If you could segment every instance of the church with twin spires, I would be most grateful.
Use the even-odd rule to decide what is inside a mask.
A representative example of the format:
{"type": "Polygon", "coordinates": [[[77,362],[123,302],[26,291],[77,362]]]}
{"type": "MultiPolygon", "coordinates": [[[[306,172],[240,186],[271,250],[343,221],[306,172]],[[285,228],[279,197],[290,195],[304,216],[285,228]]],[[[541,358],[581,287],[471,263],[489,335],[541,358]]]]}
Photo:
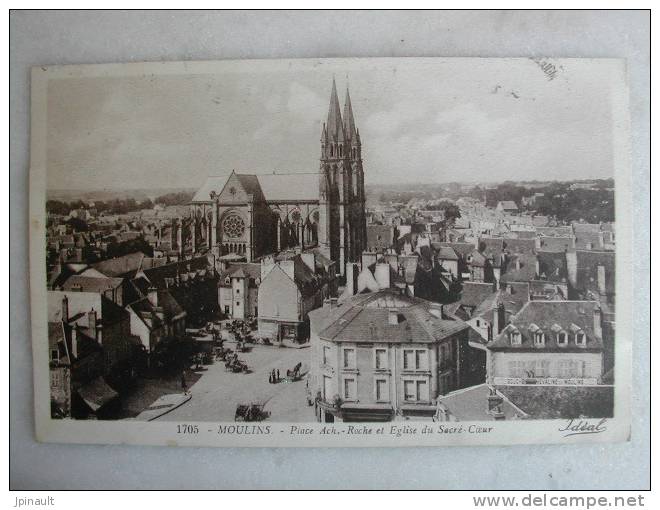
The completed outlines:
{"type": "Polygon", "coordinates": [[[180,230],[175,234],[187,252],[197,253],[210,251],[222,260],[254,262],[265,256],[293,249],[301,251],[315,249],[336,263],[337,272],[343,276],[347,262],[358,262],[366,245],[366,226],[364,176],[360,133],[356,125],[349,93],[347,89],[342,113],[334,79],[333,80],[327,119],[322,128],[319,170],[307,173],[240,173],[233,170],[226,175],[209,177],[191,200],[190,217],[172,227],[180,230]]]}

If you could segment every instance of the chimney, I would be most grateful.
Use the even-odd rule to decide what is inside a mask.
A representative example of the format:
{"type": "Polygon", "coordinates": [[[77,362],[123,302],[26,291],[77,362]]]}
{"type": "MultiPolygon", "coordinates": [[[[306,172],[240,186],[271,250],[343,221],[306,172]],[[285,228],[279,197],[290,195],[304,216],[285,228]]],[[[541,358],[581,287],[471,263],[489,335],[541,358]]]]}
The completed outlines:
{"type": "Polygon", "coordinates": [[[536,256],[535,259],[535,274],[536,278],[538,278],[540,273],[540,266],[538,256],[536,256]]]}
{"type": "Polygon", "coordinates": [[[323,308],[327,308],[332,309],[337,307],[338,303],[338,298],[334,297],[328,297],[324,299],[323,308]]]}
{"type": "Polygon", "coordinates": [[[499,412],[501,412],[501,406],[503,402],[503,398],[499,395],[494,387],[489,387],[489,394],[487,398],[488,408],[488,413],[493,415],[497,412],[499,407],[499,412]]]}
{"type": "Polygon", "coordinates": [[[388,324],[393,325],[398,325],[399,321],[398,316],[398,310],[394,309],[389,309],[388,312],[388,324]]]}
{"type": "Polygon", "coordinates": [[[602,339],[603,335],[602,330],[602,311],[599,305],[594,307],[593,317],[594,323],[593,330],[594,328],[594,333],[597,337],[602,339]]]}
{"type": "Polygon", "coordinates": [[[359,267],[357,264],[348,262],[346,266],[346,288],[349,295],[356,295],[358,286],[359,267]]]}
{"type": "Polygon", "coordinates": [[[442,319],[442,311],[443,307],[442,304],[435,303],[431,303],[429,309],[429,313],[435,317],[439,319],[442,319]]]}
{"type": "Polygon", "coordinates": [[[157,288],[151,286],[148,290],[147,298],[153,307],[158,307],[158,292],[157,288]]]}
{"type": "Polygon", "coordinates": [[[577,255],[576,251],[567,251],[566,254],[567,268],[569,283],[574,287],[576,286],[577,278],[577,255]]]}
{"type": "Polygon", "coordinates": [[[493,336],[499,335],[504,327],[505,321],[506,320],[505,315],[505,309],[503,303],[500,302],[494,311],[493,318],[493,327],[492,325],[493,336]]]}
{"type": "Polygon", "coordinates": [[[598,291],[601,296],[606,296],[606,284],[605,267],[602,265],[598,265],[597,269],[597,273],[598,291]]]}
{"type": "Polygon", "coordinates": [[[88,314],[88,325],[91,338],[92,336],[98,342],[97,319],[97,313],[93,308],[88,314]]]}
{"type": "Polygon", "coordinates": [[[380,289],[386,289],[390,288],[390,265],[387,263],[377,263],[376,266],[374,275],[380,289]]]}
{"type": "Polygon", "coordinates": [[[69,316],[68,299],[66,295],[63,295],[62,301],[61,306],[62,304],[61,314],[62,312],[62,321],[64,322],[68,322],[69,316]]]}
{"type": "Polygon", "coordinates": [[[74,326],[71,330],[71,353],[74,359],[78,357],[78,345],[77,330],[77,326],[74,326]]]}

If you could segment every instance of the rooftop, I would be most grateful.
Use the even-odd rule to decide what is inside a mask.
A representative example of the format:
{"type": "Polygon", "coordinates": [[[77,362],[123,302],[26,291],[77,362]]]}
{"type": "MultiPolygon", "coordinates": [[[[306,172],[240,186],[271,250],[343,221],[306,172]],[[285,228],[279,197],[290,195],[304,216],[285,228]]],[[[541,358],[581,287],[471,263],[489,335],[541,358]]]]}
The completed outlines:
{"type": "Polygon", "coordinates": [[[374,292],[355,295],[334,307],[324,307],[310,313],[314,328],[318,331],[321,338],[337,342],[374,341],[386,343],[414,342],[419,343],[433,343],[469,328],[463,321],[441,319],[436,314],[440,313],[440,307],[422,299],[406,295],[394,290],[387,289],[374,292]]]}
{"type": "Polygon", "coordinates": [[[492,350],[523,351],[580,352],[601,352],[603,347],[602,339],[596,336],[594,329],[594,312],[598,307],[598,303],[594,301],[538,301],[528,301],[517,314],[511,317],[511,321],[502,331],[487,347],[492,350]],[[575,335],[577,331],[582,331],[586,336],[586,344],[583,348],[576,344],[575,335]],[[534,344],[534,334],[539,331],[544,332],[545,342],[541,347],[534,344]],[[557,337],[560,331],[567,333],[567,346],[558,346],[557,337]],[[520,334],[521,340],[520,344],[512,344],[509,334],[516,331],[520,334]]]}

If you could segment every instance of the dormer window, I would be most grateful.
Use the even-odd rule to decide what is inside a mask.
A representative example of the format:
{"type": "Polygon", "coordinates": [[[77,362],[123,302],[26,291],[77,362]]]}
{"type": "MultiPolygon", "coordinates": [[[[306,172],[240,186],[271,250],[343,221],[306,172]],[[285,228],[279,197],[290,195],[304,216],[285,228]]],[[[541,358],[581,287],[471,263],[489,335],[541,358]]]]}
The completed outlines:
{"type": "Polygon", "coordinates": [[[567,345],[568,343],[568,336],[566,332],[565,331],[561,331],[557,333],[557,344],[562,347],[567,345]]]}
{"type": "Polygon", "coordinates": [[[539,331],[535,332],[534,335],[534,344],[537,346],[544,346],[545,344],[545,336],[543,332],[539,330],[539,331]]]}
{"type": "Polygon", "coordinates": [[[225,284],[228,285],[230,284],[230,279],[231,278],[227,277],[225,279],[225,284]]]}
{"type": "Polygon", "coordinates": [[[509,340],[512,346],[513,345],[520,345],[521,343],[521,335],[519,331],[515,328],[511,328],[508,333],[509,340]]]}
{"type": "Polygon", "coordinates": [[[536,324],[532,323],[529,327],[529,331],[533,334],[534,344],[536,346],[541,346],[545,345],[545,336],[543,332],[536,324]]]}
{"type": "Polygon", "coordinates": [[[578,347],[586,347],[586,335],[583,329],[575,324],[571,324],[570,328],[572,333],[573,333],[575,338],[575,342],[578,347]]]}
{"type": "Polygon", "coordinates": [[[552,332],[555,334],[555,338],[558,346],[563,347],[568,344],[568,335],[559,324],[555,323],[551,328],[552,332]]]}

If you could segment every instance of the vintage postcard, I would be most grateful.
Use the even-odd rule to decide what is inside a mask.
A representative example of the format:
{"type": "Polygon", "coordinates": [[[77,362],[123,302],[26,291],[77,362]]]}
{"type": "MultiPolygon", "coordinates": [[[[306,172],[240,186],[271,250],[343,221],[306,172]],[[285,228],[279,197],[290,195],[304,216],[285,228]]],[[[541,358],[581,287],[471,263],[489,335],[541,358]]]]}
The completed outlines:
{"type": "Polygon", "coordinates": [[[38,67],[32,70],[30,204],[32,327],[37,439],[52,442],[230,446],[415,446],[628,441],[631,421],[631,214],[628,98],[625,61],[613,59],[394,58],[390,59],[261,60],[38,67]]]}

